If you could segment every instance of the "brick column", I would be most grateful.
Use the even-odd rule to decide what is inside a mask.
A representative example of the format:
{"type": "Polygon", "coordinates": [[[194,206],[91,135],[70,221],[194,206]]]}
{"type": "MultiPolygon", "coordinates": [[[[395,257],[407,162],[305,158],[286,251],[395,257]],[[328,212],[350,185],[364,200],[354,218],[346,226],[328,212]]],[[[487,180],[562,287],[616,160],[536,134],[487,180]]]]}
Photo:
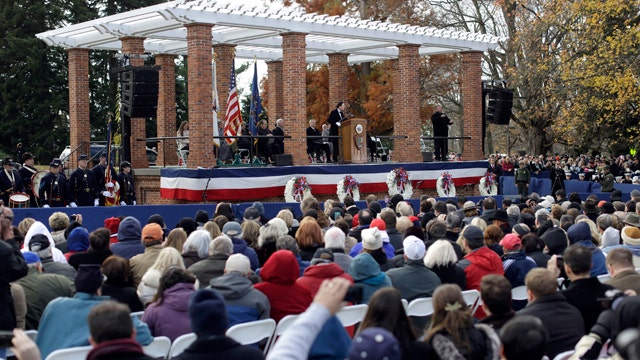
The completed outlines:
{"type": "Polygon", "coordinates": [[[90,126],[89,67],[89,49],[68,49],[69,104],[70,126],[70,143],[71,150],[76,149],[81,143],[85,142],[87,144],[73,154],[68,164],[68,168],[73,169],[77,166],[77,158],[80,153],[89,154],[90,126]]]}
{"type": "Polygon", "coordinates": [[[306,112],[306,54],[305,52],[306,44],[305,40],[306,34],[300,33],[287,33],[282,35],[283,40],[282,44],[283,52],[283,85],[284,107],[284,121],[291,125],[287,127],[286,135],[290,135],[292,139],[285,139],[285,149],[292,154],[294,164],[299,165],[307,163],[306,148],[306,128],[308,123],[306,112]]]}
{"type": "MultiPolygon", "coordinates": [[[[348,64],[347,62],[348,54],[340,53],[336,53],[332,54],[328,54],[329,60],[329,107],[327,110],[327,114],[335,108],[338,102],[340,102],[348,100],[348,64]]],[[[318,123],[320,124],[327,119],[323,119],[318,123]]]]}
{"type": "MultiPolygon", "coordinates": [[[[220,108],[218,118],[220,124],[219,128],[223,128],[225,119],[226,110],[229,88],[231,66],[234,62],[235,56],[235,45],[225,44],[217,44],[213,46],[215,56],[216,66],[216,87],[218,95],[220,108]]],[[[225,134],[221,133],[219,134],[222,136],[225,134]]],[[[219,141],[225,141],[223,138],[219,141]]]]}
{"type": "Polygon", "coordinates": [[[393,82],[394,88],[394,135],[407,135],[409,139],[399,140],[395,140],[394,153],[394,160],[402,162],[418,162],[422,161],[420,150],[420,107],[419,84],[419,46],[411,44],[397,46],[399,50],[397,79],[393,82]]]}
{"type": "Polygon", "coordinates": [[[188,95],[189,129],[189,159],[187,163],[190,168],[195,168],[199,166],[208,167],[215,165],[215,160],[213,152],[213,142],[212,83],[212,54],[211,49],[212,35],[211,30],[213,25],[207,24],[192,24],[187,26],[188,56],[188,95]]]}
{"type": "Polygon", "coordinates": [[[268,97],[267,101],[268,105],[268,114],[270,119],[277,119],[283,117],[284,108],[283,87],[283,65],[282,61],[271,61],[267,62],[268,70],[268,97]]]}
{"type": "MultiPolygon", "coordinates": [[[[157,114],[157,137],[174,137],[176,134],[175,75],[175,55],[160,54],[156,56],[156,65],[161,67],[159,75],[159,90],[157,114]]],[[[176,152],[177,146],[175,140],[165,140],[158,143],[158,157],[155,163],[159,166],[174,165],[178,163],[176,152]]]]}
{"type": "Polygon", "coordinates": [[[462,52],[461,57],[462,65],[460,86],[463,109],[463,136],[471,136],[471,140],[464,140],[463,160],[479,160],[484,159],[482,144],[482,97],[481,68],[482,52],[462,52]]]}
{"type": "MultiPolygon", "coordinates": [[[[132,168],[148,168],[148,160],[146,156],[146,141],[138,141],[135,139],[142,139],[146,138],[146,118],[131,118],[131,133],[130,137],[131,157],[132,168]]],[[[125,37],[120,39],[122,43],[122,50],[124,54],[133,55],[140,55],[144,54],[144,42],[145,38],[137,37],[125,37]]],[[[144,61],[142,58],[130,58],[130,66],[144,66],[144,61]]]]}

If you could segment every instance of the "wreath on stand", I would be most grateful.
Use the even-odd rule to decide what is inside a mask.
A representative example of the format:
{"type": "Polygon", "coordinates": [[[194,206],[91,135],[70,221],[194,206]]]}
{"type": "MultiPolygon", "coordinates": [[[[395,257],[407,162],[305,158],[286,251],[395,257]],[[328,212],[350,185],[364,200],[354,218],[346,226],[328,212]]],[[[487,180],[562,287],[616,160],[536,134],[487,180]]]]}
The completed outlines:
{"type": "Polygon", "coordinates": [[[497,195],[498,192],[496,175],[491,172],[487,172],[485,176],[480,179],[479,184],[479,191],[482,196],[492,196],[497,195]]]}
{"type": "Polygon", "coordinates": [[[360,200],[359,183],[354,177],[350,175],[346,175],[343,179],[339,180],[337,184],[337,195],[340,201],[343,202],[346,195],[351,195],[355,202],[360,200]]]}
{"type": "Polygon", "coordinates": [[[453,181],[451,173],[445,171],[437,180],[436,186],[437,192],[439,197],[456,197],[456,190],[455,185],[453,181]]]}
{"type": "Polygon", "coordinates": [[[306,176],[297,176],[290,179],[286,184],[284,192],[285,202],[300,202],[304,199],[312,195],[311,191],[311,187],[307,181],[306,176]]]}
{"type": "Polygon", "coordinates": [[[410,181],[408,172],[401,167],[390,171],[387,177],[387,181],[388,191],[391,197],[397,194],[401,194],[405,200],[411,198],[413,193],[413,189],[410,181]]]}

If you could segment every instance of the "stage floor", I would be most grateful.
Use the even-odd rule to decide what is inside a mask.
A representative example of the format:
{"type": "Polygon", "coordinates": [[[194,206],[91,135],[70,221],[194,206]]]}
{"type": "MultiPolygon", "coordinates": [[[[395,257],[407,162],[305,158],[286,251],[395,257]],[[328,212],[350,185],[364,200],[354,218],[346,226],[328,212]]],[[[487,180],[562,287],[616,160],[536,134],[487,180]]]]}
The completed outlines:
{"type": "Polygon", "coordinates": [[[338,182],[347,175],[353,176],[360,184],[359,189],[361,193],[379,193],[388,191],[387,177],[392,170],[403,167],[408,173],[413,189],[435,189],[437,178],[447,171],[451,174],[456,187],[471,184],[477,184],[480,178],[485,175],[488,161],[463,161],[459,162],[384,163],[356,164],[313,164],[301,166],[265,167],[246,167],[236,168],[228,167],[209,169],[162,168],[160,190],[162,198],[192,201],[201,201],[204,192],[207,199],[231,201],[253,200],[284,196],[285,185],[292,177],[305,176],[312,189],[312,194],[336,194],[338,182]]]}

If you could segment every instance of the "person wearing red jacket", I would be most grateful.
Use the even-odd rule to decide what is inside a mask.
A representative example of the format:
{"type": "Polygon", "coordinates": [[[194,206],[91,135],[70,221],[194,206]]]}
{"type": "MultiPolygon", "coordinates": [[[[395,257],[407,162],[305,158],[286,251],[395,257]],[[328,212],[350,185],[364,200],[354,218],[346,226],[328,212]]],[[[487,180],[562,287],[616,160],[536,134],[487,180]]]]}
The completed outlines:
{"type": "Polygon", "coordinates": [[[311,261],[311,265],[305,269],[303,276],[297,279],[296,283],[301,285],[308,289],[314,297],[318,291],[322,282],[326,279],[332,279],[336,277],[341,277],[347,279],[353,284],[353,279],[350,275],[345,273],[343,269],[338,265],[334,263],[334,257],[332,251],[327,249],[321,248],[316,251],[311,261]]]}
{"type": "Polygon", "coordinates": [[[298,262],[294,254],[288,250],[278,250],[270,256],[260,271],[260,275],[263,281],[253,286],[258,290],[265,294],[269,300],[271,307],[270,316],[277,322],[285,316],[293,314],[299,314],[305,311],[312,302],[313,298],[311,293],[307,288],[300,284],[296,283],[299,275],[299,267],[298,262]]]}

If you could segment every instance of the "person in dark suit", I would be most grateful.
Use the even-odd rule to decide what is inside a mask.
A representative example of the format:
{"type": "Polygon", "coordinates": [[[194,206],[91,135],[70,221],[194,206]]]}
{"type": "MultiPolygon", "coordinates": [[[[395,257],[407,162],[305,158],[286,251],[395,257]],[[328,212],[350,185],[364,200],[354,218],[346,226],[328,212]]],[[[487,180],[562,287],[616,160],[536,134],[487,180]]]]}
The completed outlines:
{"type": "Polygon", "coordinates": [[[38,171],[38,169],[34,167],[34,157],[32,153],[26,152],[22,156],[23,165],[18,172],[23,181],[23,185],[25,192],[29,195],[30,199],[29,206],[32,207],[38,207],[36,195],[39,189],[32,189],[32,178],[38,171]]]}
{"type": "Polygon", "coordinates": [[[68,190],[66,177],[60,173],[60,167],[61,163],[60,159],[55,158],[49,165],[51,170],[43,177],[40,183],[39,194],[40,202],[43,208],[56,207],[65,207],[68,203],[68,190]]]}
{"type": "Polygon", "coordinates": [[[71,207],[84,206],[98,206],[99,202],[99,194],[98,187],[94,173],[89,169],[87,167],[88,156],[84,154],[81,154],[78,159],[78,167],[70,176],[68,184],[69,190],[69,199],[71,207]]]}
{"type": "Polygon", "coordinates": [[[330,149],[329,144],[323,143],[322,138],[318,138],[321,136],[321,132],[316,128],[316,119],[310,119],[309,122],[309,127],[306,128],[307,144],[307,153],[312,157],[314,153],[318,162],[321,162],[322,152],[326,153],[327,161],[331,163],[331,153],[330,149]]]}
{"type": "MultiPolygon", "coordinates": [[[[335,136],[339,135],[339,129],[342,121],[347,119],[347,115],[345,111],[346,110],[346,106],[344,102],[338,102],[335,109],[331,111],[327,120],[330,125],[330,135],[335,136]]],[[[334,162],[337,162],[339,155],[339,138],[332,138],[331,141],[333,145],[333,158],[334,162]]]]}
{"type": "Polygon", "coordinates": [[[274,135],[274,140],[272,146],[273,155],[284,154],[284,119],[278,118],[276,121],[276,125],[272,132],[273,137],[274,135]]]}
{"type": "MultiPolygon", "coordinates": [[[[433,133],[434,137],[448,137],[448,126],[454,123],[449,119],[447,115],[442,112],[442,106],[436,106],[436,112],[432,115],[431,119],[433,126],[433,133]]],[[[448,139],[438,138],[434,140],[434,152],[436,160],[442,161],[446,161],[448,150],[448,139]]]]}

